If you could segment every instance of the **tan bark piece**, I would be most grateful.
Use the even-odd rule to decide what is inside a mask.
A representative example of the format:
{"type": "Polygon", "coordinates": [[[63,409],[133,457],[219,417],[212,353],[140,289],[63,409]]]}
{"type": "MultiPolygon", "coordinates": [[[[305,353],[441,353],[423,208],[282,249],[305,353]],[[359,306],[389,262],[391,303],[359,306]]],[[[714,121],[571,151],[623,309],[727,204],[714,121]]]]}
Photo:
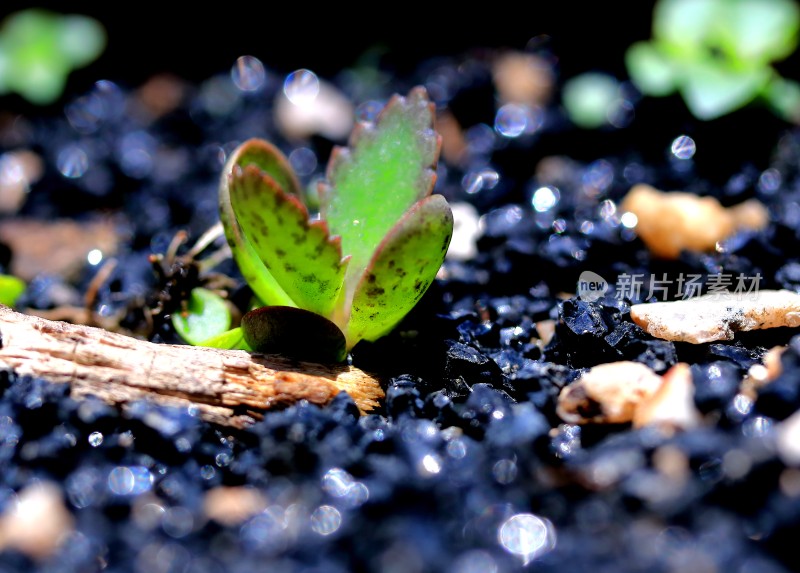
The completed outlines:
{"type": "Polygon", "coordinates": [[[632,305],[630,313],[632,320],[654,337],[672,341],[682,341],[696,344],[733,339],[735,331],[746,331],[778,327],[800,327],[800,294],[785,290],[762,290],[746,293],[713,293],[683,300],[632,305]]]}
{"type": "Polygon", "coordinates": [[[278,356],[191,346],[155,344],[96,328],[53,321],[20,314],[0,304],[0,367],[14,369],[18,374],[38,376],[50,382],[70,384],[73,399],[94,395],[111,404],[123,406],[135,400],[148,399],[161,404],[179,407],[194,407],[202,419],[221,425],[242,428],[262,418],[266,410],[306,400],[317,405],[326,405],[341,391],[348,391],[362,412],[374,409],[384,394],[377,380],[359,369],[344,364],[324,365],[297,361],[278,356]]]}
{"type": "Polygon", "coordinates": [[[571,384],[562,389],[558,399],[557,414],[567,423],[624,423],[632,421],[638,405],[653,396],[662,385],[662,378],[646,365],[636,362],[622,361],[598,365],[592,368],[571,384]]]}

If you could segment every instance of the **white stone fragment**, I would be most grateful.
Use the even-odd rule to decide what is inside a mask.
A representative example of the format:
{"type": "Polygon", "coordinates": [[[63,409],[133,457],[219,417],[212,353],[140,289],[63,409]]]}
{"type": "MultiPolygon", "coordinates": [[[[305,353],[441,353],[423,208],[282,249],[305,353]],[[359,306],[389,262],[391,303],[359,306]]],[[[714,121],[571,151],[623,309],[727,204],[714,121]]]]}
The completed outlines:
{"type": "Polygon", "coordinates": [[[73,518],[65,506],[60,488],[53,483],[40,483],[26,488],[19,493],[17,501],[0,516],[0,551],[6,548],[18,550],[34,560],[43,560],[54,554],[62,542],[73,529],[73,518]]]}
{"type": "Polygon", "coordinates": [[[653,396],[662,384],[662,378],[644,364],[627,361],[597,365],[585,373],[576,381],[562,389],[558,401],[557,413],[565,422],[582,424],[592,422],[599,423],[624,423],[632,421],[638,405],[653,396]]]}
{"type": "Polygon", "coordinates": [[[780,457],[787,465],[796,467],[800,466],[800,410],[776,426],[776,440],[777,450],[780,457]]]}
{"type": "Polygon", "coordinates": [[[678,363],[662,376],[662,383],[658,390],[649,398],[642,401],[636,409],[633,419],[633,426],[640,427],[651,425],[655,425],[669,431],[690,429],[698,426],[701,421],[701,416],[694,403],[694,387],[690,368],[688,364],[678,363]]]}
{"type": "Polygon", "coordinates": [[[476,242],[480,234],[480,227],[479,223],[480,217],[476,209],[471,204],[463,202],[458,202],[450,204],[454,219],[453,234],[446,257],[453,260],[468,260],[473,258],[478,254],[476,242]]]}
{"type": "Polygon", "coordinates": [[[735,332],[780,327],[800,327],[800,294],[785,290],[763,290],[746,293],[714,293],[683,300],[632,305],[630,313],[632,320],[654,337],[672,341],[682,341],[697,344],[720,340],[732,340],[735,332]]]}
{"type": "Polygon", "coordinates": [[[323,81],[319,81],[319,91],[315,98],[310,98],[294,103],[282,92],[276,99],[275,106],[275,113],[276,123],[284,135],[290,139],[300,139],[319,134],[333,140],[344,140],[352,129],[354,122],[354,108],[348,98],[332,85],[323,81]]]}

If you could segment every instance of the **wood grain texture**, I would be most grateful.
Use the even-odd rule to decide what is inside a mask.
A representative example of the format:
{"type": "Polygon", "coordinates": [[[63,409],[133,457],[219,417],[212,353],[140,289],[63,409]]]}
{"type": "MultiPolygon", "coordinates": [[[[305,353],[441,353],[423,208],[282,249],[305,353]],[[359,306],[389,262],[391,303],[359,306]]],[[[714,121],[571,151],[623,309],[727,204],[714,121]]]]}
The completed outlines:
{"type": "Polygon", "coordinates": [[[359,369],[345,365],[325,365],[296,361],[273,355],[252,354],[242,351],[175,345],[155,344],[96,328],[53,321],[20,314],[0,304],[0,334],[2,341],[0,352],[0,368],[9,368],[21,375],[33,375],[51,382],[69,384],[74,398],[94,395],[111,404],[124,407],[132,401],[146,399],[162,404],[180,407],[194,407],[202,419],[221,425],[242,428],[262,418],[265,411],[304,400],[319,405],[327,405],[339,391],[346,391],[352,396],[362,413],[373,409],[384,395],[378,380],[359,369]]]}

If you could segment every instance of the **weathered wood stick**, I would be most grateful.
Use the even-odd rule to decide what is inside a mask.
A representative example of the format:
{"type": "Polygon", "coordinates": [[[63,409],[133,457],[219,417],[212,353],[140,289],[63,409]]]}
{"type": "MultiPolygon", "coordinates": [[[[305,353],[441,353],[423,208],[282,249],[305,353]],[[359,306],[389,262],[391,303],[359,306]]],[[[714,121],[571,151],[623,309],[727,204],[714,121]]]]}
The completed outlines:
{"type": "Polygon", "coordinates": [[[304,400],[321,405],[327,404],[342,389],[351,395],[362,412],[375,408],[384,394],[377,380],[359,369],[345,365],[323,365],[290,360],[279,356],[252,354],[242,351],[150,343],[96,328],[53,321],[20,314],[0,304],[0,368],[11,368],[21,375],[30,374],[55,383],[69,383],[74,398],[94,395],[111,404],[123,406],[135,400],[148,399],[160,404],[182,407],[194,406],[202,419],[222,425],[242,428],[262,418],[266,410],[304,400]]]}

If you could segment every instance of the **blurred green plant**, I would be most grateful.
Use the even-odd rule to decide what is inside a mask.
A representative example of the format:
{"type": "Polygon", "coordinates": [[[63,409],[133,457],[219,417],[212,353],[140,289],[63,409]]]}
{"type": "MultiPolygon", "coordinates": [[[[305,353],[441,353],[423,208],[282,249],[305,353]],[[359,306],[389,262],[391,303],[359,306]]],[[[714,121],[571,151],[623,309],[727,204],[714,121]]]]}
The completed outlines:
{"type": "Polygon", "coordinates": [[[61,15],[38,9],[29,9],[9,15],[0,25],[0,95],[11,92],[19,94],[33,104],[44,105],[54,102],[63,92],[68,75],[75,69],[86,66],[97,58],[105,48],[106,42],[105,30],[100,23],[89,17],[77,15],[61,15]]]}
{"type": "Polygon", "coordinates": [[[10,307],[14,307],[18,298],[24,291],[26,287],[25,283],[19,278],[9,275],[0,274],[0,304],[2,304],[10,307]]]}
{"type": "Polygon", "coordinates": [[[626,53],[627,69],[633,81],[643,94],[651,96],[665,96],[678,91],[695,117],[704,120],[717,118],[746,105],[758,97],[763,97],[777,114],[791,121],[800,122],[800,85],[779,75],[770,64],[788,57],[796,49],[800,24],[800,10],[794,0],[659,0],[654,9],[652,41],[633,44],[626,53]]]}

